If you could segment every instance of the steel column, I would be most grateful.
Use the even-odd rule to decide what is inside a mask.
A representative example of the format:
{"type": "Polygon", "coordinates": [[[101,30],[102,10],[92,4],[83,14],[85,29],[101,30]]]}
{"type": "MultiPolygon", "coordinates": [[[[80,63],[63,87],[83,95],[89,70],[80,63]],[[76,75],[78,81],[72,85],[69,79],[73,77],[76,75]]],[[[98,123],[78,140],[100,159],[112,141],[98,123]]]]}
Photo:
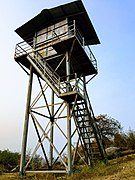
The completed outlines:
{"type": "MultiPolygon", "coordinates": [[[[50,130],[50,140],[53,145],[53,141],[54,127],[53,128],[54,120],[54,92],[52,89],[52,97],[51,101],[52,105],[51,108],[51,119],[50,120],[51,122],[50,127],[51,125],[50,130]]],[[[50,157],[49,161],[50,165],[50,168],[52,168],[53,160],[53,148],[51,144],[50,145],[50,157]]]]}
{"type": "Polygon", "coordinates": [[[69,54],[67,50],[66,53],[66,89],[68,93],[70,90],[70,65],[69,54]]]}
{"type": "MultiPolygon", "coordinates": [[[[71,124],[70,109],[70,103],[67,102],[67,141],[68,145],[67,143],[68,155],[68,175],[71,175],[72,173],[72,153],[71,144],[72,146],[71,141],[71,124]]],[[[70,65],[69,54],[67,50],[66,55],[66,76],[67,85],[66,87],[68,93],[70,90],[70,65]]]]}
{"type": "Polygon", "coordinates": [[[20,175],[23,176],[25,172],[25,158],[26,154],[27,140],[28,131],[29,119],[29,113],[30,107],[31,97],[32,89],[33,73],[33,68],[31,64],[30,69],[30,73],[28,85],[28,91],[27,95],[26,108],[25,112],[24,127],[23,133],[22,144],[21,156],[20,165],[20,175]]]}
{"type": "Polygon", "coordinates": [[[68,145],[67,143],[68,149],[68,175],[71,175],[72,173],[72,153],[71,144],[72,146],[71,141],[71,125],[70,110],[70,105],[71,104],[67,103],[67,141],[68,145]]]}

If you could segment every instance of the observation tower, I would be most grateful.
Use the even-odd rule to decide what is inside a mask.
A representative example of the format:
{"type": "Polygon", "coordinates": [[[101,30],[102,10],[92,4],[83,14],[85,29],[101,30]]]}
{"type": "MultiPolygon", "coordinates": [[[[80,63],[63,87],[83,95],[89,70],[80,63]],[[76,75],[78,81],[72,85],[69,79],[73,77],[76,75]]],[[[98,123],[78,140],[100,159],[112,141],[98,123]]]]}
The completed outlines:
{"type": "Polygon", "coordinates": [[[87,91],[86,86],[91,79],[97,75],[97,61],[90,48],[91,45],[100,44],[100,42],[94,28],[83,4],[81,0],[78,0],[73,2],[49,9],[43,9],[39,14],[15,30],[15,31],[24,41],[17,44],[15,50],[15,60],[27,74],[29,78],[26,105],[22,143],[21,159],[20,164],[20,174],[22,175],[29,170],[27,170],[33,158],[40,148],[41,151],[45,160],[45,168],[35,171],[39,172],[62,173],[66,173],[71,174],[77,157],[78,157],[88,165],[92,165],[96,159],[100,159],[104,160],[106,155],[102,141],[102,137],[96,121],[94,115],[87,91]],[[31,157],[27,161],[26,156],[28,141],[34,141],[34,137],[29,140],[28,133],[31,127],[34,129],[37,140],[33,149],[31,157]],[[84,156],[83,158],[78,151],[79,147],[83,148],[84,156]],[[66,154],[67,159],[66,161],[63,154],[66,154]],[[58,168],[58,163],[60,163],[61,168],[58,168]],[[31,122],[33,126],[28,126],[31,122]]]}

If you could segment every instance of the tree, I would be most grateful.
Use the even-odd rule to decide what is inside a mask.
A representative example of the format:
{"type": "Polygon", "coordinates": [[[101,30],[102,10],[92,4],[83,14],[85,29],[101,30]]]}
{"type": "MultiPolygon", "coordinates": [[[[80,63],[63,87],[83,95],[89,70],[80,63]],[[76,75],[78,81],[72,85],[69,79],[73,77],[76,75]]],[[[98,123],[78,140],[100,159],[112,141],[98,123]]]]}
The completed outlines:
{"type": "Polygon", "coordinates": [[[102,135],[104,143],[106,147],[110,146],[110,142],[111,144],[113,139],[115,134],[120,133],[122,129],[121,125],[119,121],[106,115],[100,115],[96,117],[96,120],[98,124],[99,129],[102,135]]]}

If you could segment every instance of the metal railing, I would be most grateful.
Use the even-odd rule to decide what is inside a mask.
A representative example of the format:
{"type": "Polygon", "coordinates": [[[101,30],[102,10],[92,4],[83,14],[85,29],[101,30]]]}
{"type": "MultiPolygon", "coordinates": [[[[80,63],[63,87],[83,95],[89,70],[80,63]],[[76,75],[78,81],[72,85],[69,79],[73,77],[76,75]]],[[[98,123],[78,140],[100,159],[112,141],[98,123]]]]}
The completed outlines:
{"type": "Polygon", "coordinates": [[[53,85],[58,92],[58,94],[63,93],[59,91],[61,90],[57,88],[60,87],[60,78],[58,74],[49,66],[49,64],[44,61],[44,59],[40,53],[37,52],[39,51],[34,51],[32,47],[25,42],[23,42],[23,45],[22,43],[20,47],[20,43],[16,45],[15,58],[19,57],[17,56],[27,55],[37,67],[48,80],[52,85],[53,83],[53,85]]]}
{"type": "MultiPolygon", "coordinates": [[[[53,50],[52,47],[53,44],[58,42],[61,41],[68,39],[74,36],[78,41],[80,45],[81,45],[88,57],[95,69],[97,70],[97,62],[95,57],[90,48],[90,46],[86,45],[84,37],[82,35],[76,25],[75,21],[71,22],[73,23],[66,23],[57,27],[53,28],[53,29],[43,33],[39,34],[35,37],[33,37],[33,40],[29,39],[27,39],[27,43],[24,41],[18,44],[17,44],[15,52],[15,57],[21,56],[22,54],[23,56],[26,51],[28,53],[35,50],[33,49],[35,49],[39,51],[45,49],[48,51],[52,51],[53,50]],[[39,41],[38,39],[43,39],[39,41]],[[60,29],[64,29],[65,30],[60,30],[60,29]],[[24,51],[22,50],[25,50],[25,52],[24,51]],[[49,33],[49,37],[48,35],[49,33]]],[[[49,56],[49,53],[48,54],[49,56]]],[[[47,57],[47,54],[46,55],[47,57]]]]}
{"type": "Polygon", "coordinates": [[[61,77],[60,79],[62,87],[62,90],[64,93],[74,91],[78,93],[84,97],[84,82],[82,78],[81,77],[77,77],[77,74],[75,73],[73,74],[72,74],[69,76],[68,77],[70,80],[67,81],[64,79],[68,78],[65,76],[66,77],[61,77]]]}
{"type": "Polygon", "coordinates": [[[97,70],[97,61],[94,55],[91,50],[89,45],[86,45],[85,39],[84,38],[81,34],[78,28],[77,29],[77,25],[76,27],[74,24],[75,28],[76,37],[78,41],[83,48],[89,59],[96,70],[97,70]]]}

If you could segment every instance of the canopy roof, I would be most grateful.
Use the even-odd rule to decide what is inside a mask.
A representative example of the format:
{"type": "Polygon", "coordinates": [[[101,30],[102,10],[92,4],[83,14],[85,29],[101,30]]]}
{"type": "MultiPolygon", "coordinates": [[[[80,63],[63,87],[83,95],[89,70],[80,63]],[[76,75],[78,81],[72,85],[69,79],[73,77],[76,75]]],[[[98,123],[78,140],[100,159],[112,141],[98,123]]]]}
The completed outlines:
{"type": "Polygon", "coordinates": [[[54,24],[67,18],[70,20],[75,20],[78,28],[84,38],[87,45],[99,44],[100,42],[93,26],[91,22],[84,6],[81,0],[78,0],[73,2],[49,9],[43,9],[40,13],[17,29],[15,31],[18,35],[26,41],[28,40],[26,39],[31,39],[34,37],[35,33],[36,32],[44,28],[54,24]]]}

